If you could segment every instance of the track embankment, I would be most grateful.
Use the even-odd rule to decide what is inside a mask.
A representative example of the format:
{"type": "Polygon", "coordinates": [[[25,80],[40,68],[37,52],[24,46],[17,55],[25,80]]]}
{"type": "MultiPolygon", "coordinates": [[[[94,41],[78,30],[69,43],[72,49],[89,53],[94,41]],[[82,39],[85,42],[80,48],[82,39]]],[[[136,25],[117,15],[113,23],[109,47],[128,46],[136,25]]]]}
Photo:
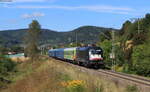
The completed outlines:
{"type": "Polygon", "coordinates": [[[95,77],[93,76],[98,77],[101,79],[107,80],[108,81],[113,82],[119,87],[125,87],[132,86],[132,85],[137,87],[140,92],[150,92],[150,80],[139,76],[133,76],[128,74],[115,72],[113,71],[98,69],[98,70],[86,68],[81,66],[75,65],[71,63],[66,62],[59,60],[54,60],[57,61],[59,63],[63,63],[68,65],[66,66],[71,66],[78,69],[80,71],[85,73],[89,75],[93,75],[91,76],[95,77]]]}

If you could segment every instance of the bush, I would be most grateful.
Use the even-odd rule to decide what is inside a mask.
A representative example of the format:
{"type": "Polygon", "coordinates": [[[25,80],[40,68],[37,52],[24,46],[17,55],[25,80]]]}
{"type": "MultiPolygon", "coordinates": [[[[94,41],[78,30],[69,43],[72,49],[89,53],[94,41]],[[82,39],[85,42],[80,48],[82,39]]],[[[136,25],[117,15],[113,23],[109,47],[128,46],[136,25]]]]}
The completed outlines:
{"type": "Polygon", "coordinates": [[[136,71],[137,74],[145,76],[150,76],[150,61],[149,63],[150,59],[149,57],[150,53],[149,50],[150,52],[150,42],[149,44],[145,44],[134,47],[132,56],[133,66],[134,67],[132,67],[134,71],[136,71]]]}
{"type": "Polygon", "coordinates": [[[99,44],[99,45],[103,50],[104,59],[106,66],[111,67],[112,63],[110,58],[110,54],[112,49],[112,45],[111,41],[107,40],[104,40],[104,41],[99,44]]]}
{"type": "Polygon", "coordinates": [[[8,72],[14,71],[16,64],[16,63],[5,57],[1,55],[0,58],[0,75],[4,75],[8,74],[8,72]]]}
{"type": "Polygon", "coordinates": [[[137,87],[135,85],[133,86],[129,85],[128,87],[127,85],[126,92],[139,92],[137,87]]]}

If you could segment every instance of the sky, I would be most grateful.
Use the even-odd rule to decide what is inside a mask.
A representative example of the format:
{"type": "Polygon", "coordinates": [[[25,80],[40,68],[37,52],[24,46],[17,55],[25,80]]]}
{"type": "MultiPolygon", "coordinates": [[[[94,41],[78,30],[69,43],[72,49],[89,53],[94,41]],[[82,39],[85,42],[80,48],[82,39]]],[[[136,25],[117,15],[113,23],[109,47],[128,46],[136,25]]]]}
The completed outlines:
{"type": "Polygon", "coordinates": [[[27,28],[28,28],[28,26],[34,19],[38,20],[42,28],[47,29],[49,29],[57,31],[70,31],[79,27],[87,25],[103,27],[114,28],[119,29],[126,20],[130,20],[132,21],[136,18],[140,18],[144,17],[146,13],[150,13],[150,0],[0,0],[0,30],[18,29],[27,28]]]}

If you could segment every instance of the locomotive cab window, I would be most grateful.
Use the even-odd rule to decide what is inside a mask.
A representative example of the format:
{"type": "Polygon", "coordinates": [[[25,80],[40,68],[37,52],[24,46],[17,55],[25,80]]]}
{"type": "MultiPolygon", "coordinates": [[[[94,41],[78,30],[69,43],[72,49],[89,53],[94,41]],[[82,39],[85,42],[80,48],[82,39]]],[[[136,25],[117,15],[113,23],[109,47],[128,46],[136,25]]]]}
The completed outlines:
{"type": "Polygon", "coordinates": [[[89,53],[92,54],[101,54],[103,52],[100,50],[96,50],[92,49],[94,50],[90,50],[89,53]]]}
{"type": "Polygon", "coordinates": [[[89,50],[89,59],[92,60],[101,60],[102,58],[102,54],[101,56],[102,52],[101,50],[90,49],[92,50],[89,50]]]}

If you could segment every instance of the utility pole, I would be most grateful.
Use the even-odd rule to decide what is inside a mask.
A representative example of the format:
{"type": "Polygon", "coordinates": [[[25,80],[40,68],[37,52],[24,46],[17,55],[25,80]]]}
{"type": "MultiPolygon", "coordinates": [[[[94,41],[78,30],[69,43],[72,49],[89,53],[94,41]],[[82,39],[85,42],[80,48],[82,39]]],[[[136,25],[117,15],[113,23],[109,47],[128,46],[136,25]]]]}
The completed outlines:
{"type": "Polygon", "coordinates": [[[115,63],[116,65],[115,58],[115,32],[116,31],[112,30],[112,57],[111,55],[112,59],[112,70],[115,71],[115,63]]]}
{"type": "Polygon", "coordinates": [[[112,59],[112,70],[115,71],[115,66],[113,65],[116,65],[115,58],[115,32],[116,31],[112,30],[112,35],[111,33],[112,37],[113,38],[111,38],[103,33],[103,32],[100,33],[106,37],[106,38],[111,39],[112,39],[112,50],[110,54],[110,58],[112,59]],[[113,68],[113,66],[114,66],[114,67],[113,68]]]}
{"type": "Polygon", "coordinates": [[[137,18],[138,22],[138,35],[140,32],[140,20],[141,19],[137,18]]]}
{"type": "Polygon", "coordinates": [[[140,31],[140,18],[132,18],[129,20],[133,21],[137,21],[138,23],[138,30],[137,30],[139,35],[140,31]]]}
{"type": "Polygon", "coordinates": [[[78,43],[77,35],[77,31],[75,31],[76,41],[76,48],[77,46],[77,41],[78,43]]]}

